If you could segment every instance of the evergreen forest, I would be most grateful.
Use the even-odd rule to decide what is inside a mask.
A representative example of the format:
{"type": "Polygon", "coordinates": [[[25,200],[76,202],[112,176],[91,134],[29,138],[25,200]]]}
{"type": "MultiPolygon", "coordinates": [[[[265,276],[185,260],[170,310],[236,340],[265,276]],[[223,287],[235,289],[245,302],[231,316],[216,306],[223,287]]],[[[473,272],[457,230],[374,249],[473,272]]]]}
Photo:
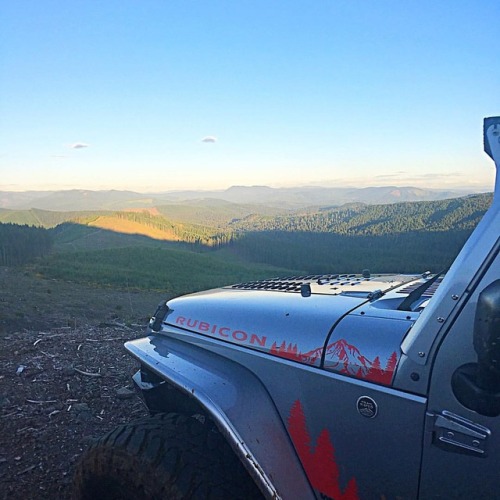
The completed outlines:
{"type": "Polygon", "coordinates": [[[225,203],[223,207],[203,202],[133,210],[61,212],[37,209],[27,210],[0,209],[0,266],[31,264],[39,274],[49,278],[75,281],[107,286],[143,289],[168,289],[177,294],[219,285],[286,274],[357,273],[367,268],[373,273],[405,273],[444,270],[449,266],[491,203],[491,193],[444,200],[372,205],[353,203],[337,207],[312,207],[286,211],[268,207],[225,203]]]}

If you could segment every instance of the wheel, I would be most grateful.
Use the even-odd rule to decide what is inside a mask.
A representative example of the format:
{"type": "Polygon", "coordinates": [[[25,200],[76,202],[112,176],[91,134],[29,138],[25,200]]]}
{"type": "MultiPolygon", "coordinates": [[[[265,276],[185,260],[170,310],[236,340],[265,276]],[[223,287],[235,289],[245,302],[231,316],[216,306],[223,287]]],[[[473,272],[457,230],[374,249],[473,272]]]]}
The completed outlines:
{"type": "Polygon", "coordinates": [[[240,461],[217,430],[200,416],[192,417],[176,414],[159,414],[118,427],[92,444],[79,463],[75,472],[73,496],[74,500],[119,500],[192,499],[262,499],[262,495],[240,461]]]}

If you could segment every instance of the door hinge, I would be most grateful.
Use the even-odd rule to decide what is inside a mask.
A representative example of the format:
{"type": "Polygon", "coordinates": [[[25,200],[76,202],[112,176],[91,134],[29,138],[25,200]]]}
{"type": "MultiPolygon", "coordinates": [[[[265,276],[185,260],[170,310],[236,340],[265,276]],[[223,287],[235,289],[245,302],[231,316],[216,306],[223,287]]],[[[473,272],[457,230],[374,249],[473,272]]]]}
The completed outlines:
{"type": "Polygon", "coordinates": [[[445,410],[438,413],[427,412],[426,417],[426,426],[427,432],[431,434],[432,444],[441,448],[447,451],[471,455],[478,457],[487,457],[487,445],[491,432],[488,428],[445,410]]]}

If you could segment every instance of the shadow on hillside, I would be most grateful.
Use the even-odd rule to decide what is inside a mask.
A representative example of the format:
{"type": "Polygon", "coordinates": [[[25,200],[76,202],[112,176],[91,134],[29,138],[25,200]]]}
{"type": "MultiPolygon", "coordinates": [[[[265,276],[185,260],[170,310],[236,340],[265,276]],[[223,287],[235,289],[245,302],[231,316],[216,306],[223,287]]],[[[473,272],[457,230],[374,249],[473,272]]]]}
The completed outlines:
{"type": "Polygon", "coordinates": [[[82,251],[132,247],[141,247],[175,249],[204,253],[223,249],[244,261],[291,269],[304,269],[308,273],[361,273],[363,269],[368,269],[375,273],[418,273],[427,271],[436,272],[448,268],[473,230],[417,231],[375,235],[342,235],[325,232],[293,231],[250,231],[239,234],[229,242],[215,247],[201,243],[161,240],[138,234],[130,234],[73,223],[64,223],[51,230],[55,239],[54,251],[82,251]]]}
{"type": "Polygon", "coordinates": [[[373,273],[421,273],[427,271],[438,272],[449,267],[473,230],[450,230],[429,232],[419,231],[378,235],[341,235],[329,233],[298,231],[263,231],[249,232],[234,240],[229,250],[245,260],[293,269],[304,269],[310,274],[333,273],[360,273],[367,268],[373,273]]]}
{"type": "Polygon", "coordinates": [[[66,222],[55,227],[49,230],[52,234],[54,239],[54,251],[71,251],[98,250],[139,246],[153,247],[156,248],[160,247],[187,250],[198,252],[210,251],[213,248],[200,242],[191,243],[191,242],[167,240],[153,238],[142,234],[132,234],[80,224],[72,222],[66,222]]]}

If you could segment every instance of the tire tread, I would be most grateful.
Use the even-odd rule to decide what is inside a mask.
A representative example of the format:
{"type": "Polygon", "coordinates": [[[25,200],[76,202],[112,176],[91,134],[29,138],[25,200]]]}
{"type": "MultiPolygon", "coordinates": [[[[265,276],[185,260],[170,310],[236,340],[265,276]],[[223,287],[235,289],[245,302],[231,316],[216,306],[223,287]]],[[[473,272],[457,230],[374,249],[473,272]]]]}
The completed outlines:
{"type": "Polygon", "coordinates": [[[262,498],[261,493],[227,443],[209,421],[202,423],[196,418],[179,414],[157,414],[151,417],[119,426],[93,443],[78,464],[75,475],[73,499],[78,500],[122,499],[126,500],[183,499],[252,499],[262,498]]]}

